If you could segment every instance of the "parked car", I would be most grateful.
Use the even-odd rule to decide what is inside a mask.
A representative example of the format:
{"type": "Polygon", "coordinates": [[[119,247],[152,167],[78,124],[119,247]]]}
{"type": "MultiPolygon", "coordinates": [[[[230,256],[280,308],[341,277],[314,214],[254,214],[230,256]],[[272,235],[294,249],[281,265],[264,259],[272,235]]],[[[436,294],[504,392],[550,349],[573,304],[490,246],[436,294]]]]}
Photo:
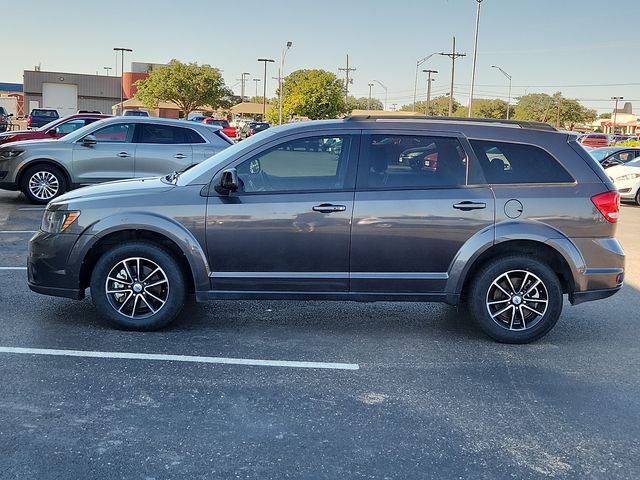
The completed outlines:
{"type": "Polygon", "coordinates": [[[31,129],[35,129],[43,126],[51,122],[60,118],[58,112],[54,109],[49,109],[40,108],[36,109],[33,109],[27,118],[27,127],[31,129]]]}
{"type": "Polygon", "coordinates": [[[181,174],[98,185],[65,194],[47,205],[40,231],[29,240],[28,285],[35,292],[82,300],[88,288],[98,312],[119,327],[140,330],[160,329],[178,316],[190,292],[198,301],[230,299],[283,300],[439,301],[455,305],[466,303],[473,318],[488,335],[501,342],[522,343],[536,340],[551,330],[561,314],[564,293],[572,304],[609,297],[621,289],[624,273],[624,252],[614,236],[619,206],[618,192],[601,167],[573,139],[547,125],[528,122],[398,117],[351,117],[343,120],[297,123],[274,128],[234,145],[181,174]],[[398,162],[407,148],[431,147],[438,155],[437,168],[416,168],[398,162]],[[321,147],[329,143],[335,147],[333,155],[321,147]]]}
{"type": "Polygon", "coordinates": [[[579,137],[579,142],[584,145],[595,148],[600,147],[604,147],[609,145],[609,138],[606,134],[601,134],[589,133],[591,134],[586,134],[579,137]]]}
{"type": "Polygon", "coordinates": [[[620,195],[621,200],[628,201],[634,201],[636,205],[640,205],[640,158],[636,157],[635,159],[623,164],[616,165],[609,168],[606,173],[614,183],[620,195]]]}
{"type": "Polygon", "coordinates": [[[231,139],[236,139],[236,128],[231,126],[230,125],[227,119],[223,118],[216,118],[208,117],[204,119],[203,118],[202,122],[209,125],[213,125],[220,126],[224,134],[231,139]]]}
{"type": "Polygon", "coordinates": [[[159,175],[174,171],[183,171],[233,144],[218,128],[184,121],[154,118],[117,116],[97,121],[57,140],[46,140],[15,142],[0,146],[0,189],[21,190],[31,202],[44,204],[70,189],[107,181],[159,175]]]}
{"type": "Polygon", "coordinates": [[[8,129],[10,121],[12,114],[9,114],[5,108],[6,107],[0,106],[0,132],[6,132],[8,129]]]}
{"type": "Polygon", "coordinates": [[[150,115],[148,111],[139,109],[124,109],[122,115],[125,116],[148,117],[150,117],[150,115]]]}
{"type": "Polygon", "coordinates": [[[631,161],[640,156],[640,147],[628,147],[618,146],[616,147],[605,147],[591,150],[589,153],[606,169],[616,165],[624,164],[631,161]]]}
{"type": "Polygon", "coordinates": [[[265,130],[269,128],[270,124],[266,122],[249,122],[242,126],[236,133],[236,139],[241,140],[245,139],[255,134],[265,130]]]}
{"type": "Polygon", "coordinates": [[[7,143],[26,140],[53,139],[60,138],[78,129],[103,118],[108,118],[108,115],[96,114],[75,114],[59,119],[53,121],[35,130],[27,130],[8,132],[0,135],[0,145],[7,143]]]}

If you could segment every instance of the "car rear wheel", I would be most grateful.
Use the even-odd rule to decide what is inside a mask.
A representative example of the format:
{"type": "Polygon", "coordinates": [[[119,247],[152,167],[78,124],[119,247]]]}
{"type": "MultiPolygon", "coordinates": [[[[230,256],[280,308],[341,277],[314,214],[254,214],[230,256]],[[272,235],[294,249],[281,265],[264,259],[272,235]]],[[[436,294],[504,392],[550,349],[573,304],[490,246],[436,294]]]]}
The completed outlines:
{"type": "Polygon", "coordinates": [[[66,178],[60,169],[48,164],[43,164],[31,167],[27,169],[22,177],[21,186],[21,190],[24,194],[32,203],[41,204],[45,204],[65,192],[67,188],[66,178]]]}
{"type": "Polygon", "coordinates": [[[494,259],[481,268],[473,280],[468,300],[471,316],[485,333],[499,342],[520,344],[535,341],[548,333],[556,323],[561,313],[563,300],[561,284],[555,272],[542,262],[531,258],[517,255],[494,259]]]}
{"type": "Polygon", "coordinates": [[[636,205],[640,206],[640,187],[637,192],[635,197],[635,201],[636,205]]]}
{"type": "Polygon", "coordinates": [[[153,243],[143,242],[135,242],[113,248],[102,255],[97,262],[91,276],[90,286],[92,299],[99,312],[110,321],[121,328],[144,331],[159,329],[174,320],[183,308],[186,298],[186,284],[180,265],[168,252],[153,243]]]}

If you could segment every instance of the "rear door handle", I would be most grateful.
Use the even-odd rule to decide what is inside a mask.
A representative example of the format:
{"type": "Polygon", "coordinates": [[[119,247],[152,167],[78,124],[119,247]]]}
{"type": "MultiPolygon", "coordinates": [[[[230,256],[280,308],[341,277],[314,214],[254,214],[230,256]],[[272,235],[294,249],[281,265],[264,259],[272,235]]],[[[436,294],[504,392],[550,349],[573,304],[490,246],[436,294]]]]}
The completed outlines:
{"type": "Polygon", "coordinates": [[[182,159],[186,158],[186,155],[185,155],[181,153],[176,153],[178,154],[174,155],[174,158],[178,159],[182,159]]]}
{"type": "Polygon", "coordinates": [[[458,209],[464,211],[476,210],[481,209],[485,209],[486,207],[486,203],[482,202],[463,201],[463,202],[458,203],[453,205],[453,208],[458,209]]]}
{"type": "Polygon", "coordinates": [[[118,157],[123,158],[128,158],[132,156],[126,152],[121,152],[117,154],[118,157]]]}
{"type": "Polygon", "coordinates": [[[343,205],[323,204],[315,206],[311,208],[313,209],[311,210],[323,213],[328,213],[345,211],[347,206],[343,205]]]}

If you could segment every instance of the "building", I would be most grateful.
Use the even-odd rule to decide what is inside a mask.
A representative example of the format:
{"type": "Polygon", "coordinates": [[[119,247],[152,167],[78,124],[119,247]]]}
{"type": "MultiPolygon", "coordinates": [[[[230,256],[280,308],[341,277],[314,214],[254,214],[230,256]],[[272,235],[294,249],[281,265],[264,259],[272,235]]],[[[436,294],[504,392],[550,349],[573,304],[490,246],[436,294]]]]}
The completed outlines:
{"type": "Polygon", "coordinates": [[[16,117],[20,117],[24,116],[24,104],[23,85],[16,83],[10,83],[0,82],[0,97],[11,97],[16,98],[16,106],[17,104],[16,112],[14,113],[16,117]]]}
{"type": "Polygon", "coordinates": [[[52,108],[57,110],[61,117],[75,113],[79,110],[98,111],[104,113],[111,113],[112,106],[120,102],[121,90],[121,77],[58,72],[52,72],[28,70],[23,73],[24,83],[24,99],[25,113],[27,114],[34,108],[52,108]]]}
{"type": "Polygon", "coordinates": [[[630,135],[639,134],[640,126],[640,116],[633,114],[632,105],[630,102],[625,102],[623,107],[616,110],[612,113],[611,118],[605,119],[598,119],[592,123],[592,128],[607,134],[626,134],[630,135]]]}

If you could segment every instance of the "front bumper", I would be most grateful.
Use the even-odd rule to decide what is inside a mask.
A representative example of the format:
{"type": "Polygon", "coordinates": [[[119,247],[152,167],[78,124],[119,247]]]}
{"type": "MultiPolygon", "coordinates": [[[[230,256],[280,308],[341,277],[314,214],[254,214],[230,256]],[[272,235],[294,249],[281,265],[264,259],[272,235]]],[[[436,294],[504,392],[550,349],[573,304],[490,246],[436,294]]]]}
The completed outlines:
{"type": "Polygon", "coordinates": [[[72,250],[80,236],[75,234],[52,234],[39,231],[29,241],[27,266],[28,286],[32,291],[43,294],[80,300],[84,298],[84,289],[80,289],[80,266],[68,262],[72,250]]]}

